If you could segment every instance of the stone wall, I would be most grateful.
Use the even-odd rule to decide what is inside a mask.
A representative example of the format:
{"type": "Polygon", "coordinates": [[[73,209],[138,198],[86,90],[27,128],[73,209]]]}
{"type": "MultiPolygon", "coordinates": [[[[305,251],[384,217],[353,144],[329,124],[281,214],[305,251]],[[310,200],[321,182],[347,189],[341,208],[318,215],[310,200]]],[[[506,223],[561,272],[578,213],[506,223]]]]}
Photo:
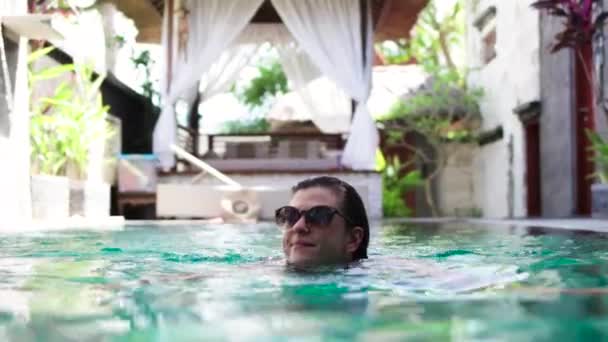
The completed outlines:
{"type": "Polygon", "coordinates": [[[444,147],[448,157],[447,164],[437,178],[437,188],[438,206],[444,216],[471,216],[477,214],[477,205],[475,201],[474,191],[473,166],[473,155],[477,148],[471,144],[450,144],[444,147]]]}

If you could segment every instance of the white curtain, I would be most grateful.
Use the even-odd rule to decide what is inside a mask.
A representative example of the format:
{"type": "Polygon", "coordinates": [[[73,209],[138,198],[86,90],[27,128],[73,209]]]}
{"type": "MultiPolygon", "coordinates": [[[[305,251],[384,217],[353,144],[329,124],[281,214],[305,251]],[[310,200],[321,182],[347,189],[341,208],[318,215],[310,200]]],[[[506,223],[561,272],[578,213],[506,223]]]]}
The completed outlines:
{"type": "Polygon", "coordinates": [[[279,118],[287,113],[294,115],[292,119],[301,120],[311,120],[323,133],[344,133],[349,131],[351,112],[351,102],[349,97],[330,79],[322,74],[306,52],[302,50],[299,46],[292,42],[291,44],[285,44],[277,46],[282,66],[295,92],[286,95],[279,99],[268,116],[279,118]]]}
{"type": "Polygon", "coordinates": [[[359,1],[345,0],[272,0],[273,5],[296,40],[309,55],[322,72],[333,80],[350,96],[358,102],[347,143],[342,158],[342,164],[356,170],[371,170],[375,168],[375,155],[378,144],[378,132],[366,106],[371,87],[372,41],[371,17],[369,7],[367,8],[366,46],[362,45],[361,32],[362,23],[359,1]]]}
{"type": "Polygon", "coordinates": [[[317,78],[323,75],[315,63],[311,59],[309,55],[304,51],[294,42],[290,44],[276,45],[280,58],[280,62],[288,78],[292,82],[294,90],[299,90],[305,87],[308,83],[317,78]]]}
{"type": "MultiPolygon", "coordinates": [[[[196,87],[202,74],[210,68],[213,63],[221,54],[237,37],[243,30],[264,0],[189,0],[184,3],[189,12],[188,19],[188,36],[186,48],[174,58],[173,75],[171,80],[165,80],[163,84],[171,84],[169,91],[163,85],[163,108],[154,132],[154,152],[158,157],[163,169],[170,169],[175,163],[170,146],[176,140],[176,120],[173,105],[178,98],[184,98],[190,105],[196,93],[196,87]]],[[[166,46],[168,27],[166,18],[163,24],[163,45],[166,46]]],[[[174,46],[178,45],[179,39],[174,39],[174,46]]],[[[167,77],[164,71],[163,77],[167,77]]]]}
{"type": "MultiPolygon", "coordinates": [[[[199,89],[201,95],[199,108],[204,108],[203,104],[217,95],[227,92],[232,85],[240,76],[241,72],[250,62],[260,49],[259,45],[247,43],[248,44],[239,44],[232,47],[224,52],[216,63],[214,63],[208,71],[203,74],[199,89]]],[[[201,129],[205,127],[206,123],[213,121],[207,116],[209,113],[202,112],[202,118],[201,129]]]]}
{"type": "Polygon", "coordinates": [[[249,63],[259,50],[259,46],[255,44],[238,44],[225,51],[215,63],[202,76],[199,90],[202,95],[201,101],[208,99],[220,93],[227,91],[230,87],[238,78],[241,72],[249,63]]]}

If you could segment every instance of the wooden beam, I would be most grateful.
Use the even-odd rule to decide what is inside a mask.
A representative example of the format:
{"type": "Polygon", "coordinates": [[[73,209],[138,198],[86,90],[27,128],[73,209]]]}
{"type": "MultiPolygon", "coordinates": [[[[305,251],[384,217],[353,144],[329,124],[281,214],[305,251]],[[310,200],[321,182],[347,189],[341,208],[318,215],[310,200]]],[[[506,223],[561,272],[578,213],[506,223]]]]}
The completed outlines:
{"type": "Polygon", "coordinates": [[[382,1],[380,6],[381,6],[377,14],[376,20],[374,24],[374,30],[385,26],[386,24],[387,19],[389,16],[390,11],[393,5],[393,0],[385,0],[383,1],[382,1]]]}
{"type": "Polygon", "coordinates": [[[201,117],[198,111],[201,100],[201,94],[198,90],[200,86],[200,80],[197,84],[197,91],[195,99],[189,113],[188,122],[188,126],[191,131],[192,151],[190,151],[193,155],[198,156],[199,154],[200,128],[200,119],[201,117]]]}
{"type": "Polygon", "coordinates": [[[6,16],[2,16],[2,25],[12,32],[16,35],[26,37],[35,40],[61,40],[64,38],[62,34],[55,30],[51,25],[52,15],[44,14],[24,14],[26,15],[6,16]]]}
{"type": "Polygon", "coordinates": [[[278,13],[269,0],[265,0],[259,8],[253,17],[251,21],[253,23],[282,23],[282,20],[278,13]]]}

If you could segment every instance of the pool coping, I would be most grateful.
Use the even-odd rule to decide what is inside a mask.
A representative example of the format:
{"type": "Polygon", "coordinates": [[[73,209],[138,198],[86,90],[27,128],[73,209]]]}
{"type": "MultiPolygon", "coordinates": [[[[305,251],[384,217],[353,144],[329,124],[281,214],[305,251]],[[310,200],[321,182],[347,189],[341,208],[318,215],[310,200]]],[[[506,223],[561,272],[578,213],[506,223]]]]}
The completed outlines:
{"type": "MultiPolygon", "coordinates": [[[[198,224],[217,224],[223,222],[215,220],[126,220],[121,215],[101,218],[90,218],[74,217],[66,219],[20,222],[0,222],[0,233],[11,233],[45,231],[78,230],[90,230],[92,226],[97,231],[122,230],[126,226],[148,226],[148,225],[165,227],[198,224]]],[[[495,219],[451,217],[441,218],[391,218],[371,221],[372,226],[382,223],[395,224],[459,224],[494,225],[524,227],[534,227],[574,231],[586,231],[608,233],[608,219],[581,218],[549,219],[495,219]]],[[[271,221],[259,221],[269,223],[271,221]]]]}
{"type": "Polygon", "coordinates": [[[0,234],[5,233],[40,232],[70,230],[87,230],[104,231],[121,230],[129,223],[121,216],[111,216],[107,217],[90,218],[78,217],[74,217],[58,219],[3,222],[0,222],[0,234]],[[93,229],[90,227],[96,227],[93,229]]]}
{"type": "Polygon", "coordinates": [[[539,218],[527,219],[529,218],[503,219],[472,218],[446,217],[444,218],[408,218],[386,219],[382,222],[395,223],[421,223],[438,224],[465,223],[479,225],[495,225],[525,227],[535,227],[555,229],[575,231],[587,231],[603,233],[608,233],[608,220],[604,219],[588,218],[539,218]]]}

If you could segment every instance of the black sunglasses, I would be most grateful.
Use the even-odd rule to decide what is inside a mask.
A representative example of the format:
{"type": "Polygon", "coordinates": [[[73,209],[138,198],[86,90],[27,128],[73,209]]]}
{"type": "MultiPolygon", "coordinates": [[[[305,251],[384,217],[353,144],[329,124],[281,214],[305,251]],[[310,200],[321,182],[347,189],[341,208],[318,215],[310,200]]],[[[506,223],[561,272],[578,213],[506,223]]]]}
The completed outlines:
{"type": "Polygon", "coordinates": [[[303,215],[307,226],[326,226],[330,224],[335,214],[337,214],[345,219],[346,222],[352,225],[352,222],[343,214],[338,209],[328,206],[322,205],[313,207],[307,210],[300,210],[291,206],[285,206],[280,208],[275,211],[275,221],[278,226],[285,228],[291,228],[303,215]]]}

